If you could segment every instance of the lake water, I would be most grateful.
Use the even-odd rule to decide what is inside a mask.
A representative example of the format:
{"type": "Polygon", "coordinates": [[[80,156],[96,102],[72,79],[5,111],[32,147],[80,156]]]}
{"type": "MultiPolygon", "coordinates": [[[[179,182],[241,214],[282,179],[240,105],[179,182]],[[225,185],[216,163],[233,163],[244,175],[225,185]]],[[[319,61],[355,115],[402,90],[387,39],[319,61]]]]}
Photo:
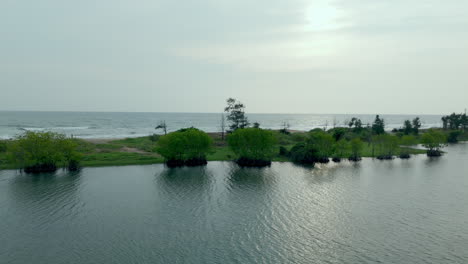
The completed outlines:
{"type": "MultiPolygon", "coordinates": [[[[164,119],[170,131],[193,126],[208,132],[220,132],[221,113],[128,113],[94,112],[26,112],[0,111],[0,138],[11,138],[26,131],[52,131],[83,138],[119,138],[145,136],[161,131],[154,131],[155,126],[164,119]]],[[[375,115],[328,114],[246,114],[251,122],[259,122],[262,128],[275,129],[280,129],[283,122],[288,122],[293,130],[309,130],[313,128],[331,128],[334,122],[338,125],[342,126],[354,116],[360,118],[365,124],[374,122],[375,115]]],[[[387,129],[400,128],[406,119],[412,119],[417,115],[381,115],[385,120],[387,129]]],[[[436,127],[441,127],[440,115],[420,115],[423,128],[436,127]]]]}
{"type": "Polygon", "coordinates": [[[60,173],[31,176],[11,171],[0,171],[0,263],[34,263],[38,264],[77,263],[292,263],[468,263],[468,144],[459,144],[447,148],[448,154],[438,159],[430,159],[423,155],[407,160],[382,161],[367,159],[355,164],[346,162],[313,168],[307,168],[287,163],[273,163],[272,167],[261,169],[242,169],[229,162],[210,162],[207,167],[169,169],[161,165],[96,168],[86,168],[76,174],[60,173]]]}

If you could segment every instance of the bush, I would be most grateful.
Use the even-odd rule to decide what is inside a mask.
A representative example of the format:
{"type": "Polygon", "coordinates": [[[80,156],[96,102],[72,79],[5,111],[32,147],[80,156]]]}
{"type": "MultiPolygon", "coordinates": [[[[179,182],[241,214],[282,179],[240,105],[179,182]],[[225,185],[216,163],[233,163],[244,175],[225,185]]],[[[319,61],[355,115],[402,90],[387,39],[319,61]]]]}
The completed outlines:
{"type": "Polygon", "coordinates": [[[280,146],[279,149],[279,154],[282,156],[286,156],[288,155],[288,151],[284,146],[280,146]]]}
{"type": "Polygon", "coordinates": [[[398,149],[399,141],[398,137],[387,134],[381,134],[376,136],[375,136],[373,140],[374,143],[377,148],[377,154],[378,152],[377,158],[380,159],[392,159],[397,149],[398,149]]]}
{"type": "Polygon", "coordinates": [[[26,132],[26,133],[17,137],[15,141],[11,145],[9,151],[9,158],[11,162],[17,165],[27,173],[48,172],[52,172],[56,170],[60,167],[66,167],[70,170],[78,170],[81,156],[77,151],[78,143],[74,140],[66,137],[65,135],[51,132],[26,132]]]}
{"type": "Polygon", "coordinates": [[[290,158],[295,162],[303,164],[313,164],[317,161],[318,157],[318,150],[314,148],[314,146],[309,144],[303,143],[297,143],[290,151],[290,158]]]}
{"type": "Polygon", "coordinates": [[[349,158],[350,161],[357,161],[361,160],[362,152],[364,146],[362,140],[358,139],[360,138],[355,138],[350,141],[351,156],[349,158]]]}
{"type": "Polygon", "coordinates": [[[206,157],[212,146],[212,139],[204,132],[195,128],[189,128],[187,129],[183,129],[160,137],[156,149],[159,154],[164,157],[168,166],[172,167],[185,165],[190,166],[194,166],[207,164],[206,157]]]}
{"type": "Polygon", "coordinates": [[[314,131],[316,132],[311,132],[307,141],[307,143],[309,146],[317,151],[317,162],[326,163],[329,161],[328,158],[332,154],[335,141],[331,134],[321,131],[314,131]]]}
{"type": "Polygon", "coordinates": [[[159,140],[160,136],[161,135],[153,134],[151,135],[148,136],[148,137],[150,141],[155,142],[159,140]]]}
{"type": "Polygon", "coordinates": [[[463,132],[456,130],[458,131],[453,131],[449,132],[447,139],[447,142],[450,143],[456,143],[458,142],[458,138],[462,133],[463,132]]]}
{"type": "Polygon", "coordinates": [[[4,141],[0,140],[0,153],[5,152],[6,152],[7,148],[7,143],[4,141]]]}
{"type": "Polygon", "coordinates": [[[270,131],[257,128],[245,128],[236,130],[228,136],[228,145],[237,156],[237,164],[244,166],[264,166],[270,164],[273,157],[277,150],[275,147],[276,141],[274,134],[270,131]]]}
{"type": "Polygon", "coordinates": [[[430,129],[425,133],[423,134],[421,138],[421,142],[424,147],[428,148],[427,153],[428,156],[433,157],[441,156],[442,155],[441,150],[442,147],[444,147],[447,140],[446,136],[441,132],[436,130],[430,129]]]}
{"type": "MultiPolygon", "coordinates": [[[[343,139],[342,139],[338,141],[334,144],[333,158],[336,159],[337,160],[346,157],[346,156],[349,152],[350,147],[349,142],[343,139]]],[[[337,162],[335,160],[333,161],[337,162]]]]}

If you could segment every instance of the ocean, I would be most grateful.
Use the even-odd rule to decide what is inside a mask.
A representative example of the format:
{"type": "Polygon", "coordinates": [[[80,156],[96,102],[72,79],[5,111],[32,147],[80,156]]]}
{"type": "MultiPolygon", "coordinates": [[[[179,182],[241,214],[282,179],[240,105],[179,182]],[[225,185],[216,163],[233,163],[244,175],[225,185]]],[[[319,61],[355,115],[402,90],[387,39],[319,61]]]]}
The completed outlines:
{"type": "MultiPolygon", "coordinates": [[[[170,113],[106,112],[49,112],[27,111],[0,111],[0,138],[5,139],[12,138],[26,131],[48,131],[57,132],[80,138],[122,138],[146,136],[155,133],[159,134],[163,131],[155,131],[155,126],[161,121],[165,121],[169,131],[174,131],[179,129],[193,126],[207,132],[219,132],[222,113],[170,113]]],[[[291,130],[307,131],[314,128],[331,128],[335,125],[344,126],[353,117],[360,118],[364,124],[373,122],[375,115],[331,114],[246,114],[251,123],[258,122],[261,128],[272,129],[281,129],[284,122],[289,123],[291,130]]],[[[380,115],[385,119],[386,129],[400,128],[406,119],[413,119],[417,115],[380,115]]],[[[440,115],[419,115],[422,122],[422,128],[441,127],[440,115]]]]}

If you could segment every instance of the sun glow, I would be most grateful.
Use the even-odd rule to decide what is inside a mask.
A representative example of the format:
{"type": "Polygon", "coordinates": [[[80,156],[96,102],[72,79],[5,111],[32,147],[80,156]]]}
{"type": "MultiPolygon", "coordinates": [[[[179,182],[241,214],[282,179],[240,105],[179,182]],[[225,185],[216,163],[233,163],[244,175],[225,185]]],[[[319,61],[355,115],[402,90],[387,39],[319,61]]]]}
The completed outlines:
{"type": "Polygon", "coordinates": [[[331,30],[341,27],[341,25],[338,20],[342,15],[340,10],[333,6],[331,2],[326,0],[317,0],[312,2],[312,3],[307,9],[306,14],[307,26],[306,26],[308,30],[318,31],[331,30]]]}

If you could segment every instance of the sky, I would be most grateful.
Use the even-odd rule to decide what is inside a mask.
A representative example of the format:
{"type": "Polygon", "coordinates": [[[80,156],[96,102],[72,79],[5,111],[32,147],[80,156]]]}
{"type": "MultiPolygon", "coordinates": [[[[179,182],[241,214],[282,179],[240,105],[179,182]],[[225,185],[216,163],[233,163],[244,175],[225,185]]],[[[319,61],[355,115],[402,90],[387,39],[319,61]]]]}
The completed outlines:
{"type": "Polygon", "coordinates": [[[169,0],[40,0],[0,0],[0,110],[84,111],[179,112],[222,112],[227,97],[233,97],[245,103],[247,112],[260,113],[437,114],[461,112],[468,107],[468,1],[409,0],[336,0],[196,0],[177,1],[169,0]]]}

